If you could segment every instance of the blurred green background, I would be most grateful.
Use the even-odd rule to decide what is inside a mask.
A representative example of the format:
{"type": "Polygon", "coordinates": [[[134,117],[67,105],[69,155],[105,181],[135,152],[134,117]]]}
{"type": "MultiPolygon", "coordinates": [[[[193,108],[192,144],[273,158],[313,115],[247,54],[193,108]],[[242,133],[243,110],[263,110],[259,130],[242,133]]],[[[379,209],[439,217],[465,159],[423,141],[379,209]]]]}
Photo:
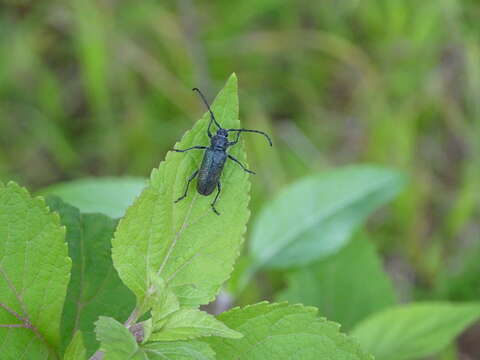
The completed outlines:
{"type": "Polygon", "coordinates": [[[233,71],[239,78],[241,119],[245,128],[261,129],[272,134],[276,146],[269,148],[262,137],[245,136],[251,168],[259,174],[252,179],[253,214],[285,185],[315,171],[350,163],[366,162],[386,165],[404,171],[410,178],[408,189],[388,208],[372,218],[369,225],[376,243],[385,255],[387,267],[403,281],[406,297],[424,298],[479,299],[478,256],[480,160],[480,2],[472,0],[330,0],[318,1],[256,0],[211,2],[187,0],[171,1],[45,0],[41,1],[1,1],[0,6],[0,180],[14,180],[34,190],[56,183],[88,176],[149,175],[184,132],[205,112],[202,104],[190,88],[199,86],[211,100],[233,71]],[[444,290],[441,281],[448,265],[448,277],[458,273],[458,286],[444,290]]]}

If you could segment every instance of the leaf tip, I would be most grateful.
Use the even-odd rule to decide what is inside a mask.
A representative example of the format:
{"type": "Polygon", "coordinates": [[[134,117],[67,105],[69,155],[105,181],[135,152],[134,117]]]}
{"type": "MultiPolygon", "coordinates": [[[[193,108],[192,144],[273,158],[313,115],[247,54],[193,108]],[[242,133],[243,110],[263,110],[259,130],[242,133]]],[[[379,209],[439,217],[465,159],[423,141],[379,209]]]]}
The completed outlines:
{"type": "Polygon", "coordinates": [[[229,77],[226,83],[225,87],[230,86],[234,87],[236,90],[238,86],[238,80],[237,76],[235,72],[233,72],[229,77]]]}

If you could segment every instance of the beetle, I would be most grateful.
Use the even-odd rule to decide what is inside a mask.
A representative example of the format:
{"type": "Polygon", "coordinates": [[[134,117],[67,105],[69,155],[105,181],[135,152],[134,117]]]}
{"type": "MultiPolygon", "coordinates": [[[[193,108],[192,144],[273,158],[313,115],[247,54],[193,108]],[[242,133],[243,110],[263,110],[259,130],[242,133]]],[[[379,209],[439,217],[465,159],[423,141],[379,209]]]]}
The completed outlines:
{"type": "Polygon", "coordinates": [[[265,136],[271,147],[272,142],[269,136],[264,132],[258,130],[244,129],[224,129],[217,121],[214,114],[202,92],[197,88],[191,89],[198,93],[205,105],[210,115],[210,121],[207,130],[207,134],[210,139],[210,146],[195,146],[185,149],[173,149],[173,151],[180,152],[186,152],[195,149],[205,150],[201,166],[188,179],[186,187],[183,195],[173,202],[177,203],[186,197],[191,182],[198,176],[197,185],[197,189],[198,193],[205,196],[210,195],[217,187],[217,192],[213,201],[211,207],[215,214],[220,215],[215,206],[221,191],[221,185],[220,178],[227,158],[235,162],[246,172],[252,174],[256,173],[248,169],[235,157],[227,153],[227,148],[236,144],[239,140],[240,134],[243,132],[257,133],[265,136]],[[236,137],[234,141],[229,141],[228,136],[231,132],[236,132],[236,137]],[[215,135],[212,135],[211,128],[212,124],[216,125],[218,129],[215,135]]]}

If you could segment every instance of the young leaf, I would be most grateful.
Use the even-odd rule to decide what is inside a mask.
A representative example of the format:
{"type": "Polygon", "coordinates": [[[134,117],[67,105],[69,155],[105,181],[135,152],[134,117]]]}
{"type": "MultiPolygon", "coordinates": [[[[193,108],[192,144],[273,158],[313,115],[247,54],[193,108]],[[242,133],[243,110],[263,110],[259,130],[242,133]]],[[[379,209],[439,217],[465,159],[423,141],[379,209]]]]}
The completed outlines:
{"type": "Polygon", "coordinates": [[[2,358],[11,359],[22,358],[35,359],[39,358],[48,359],[57,358],[56,350],[60,344],[60,320],[70,275],[71,261],[68,256],[67,244],[64,242],[65,230],[60,224],[58,215],[50,213],[42,198],[31,198],[26,190],[13,183],[6,186],[0,185],[0,340],[0,352],[2,358]]]}
{"type": "Polygon", "coordinates": [[[97,335],[97,340],[101,343],[100,350],[104,352],[104,360],[143,360],[147,358],[138,345],[134,337],[125,326],[113,319],[113,318],[101,316],[95,324],[95,331],[97,335]]]}
{"type": "Polygon", "coordinates": [[[288,288],[278,298],[282,300],[287,300],[292,303],[300,303],[318,307],[321,314],[329,319],[340,323],[344,329],[348,330],[359,321],[371,314],[390,306],[396,303],[394,290],[389,278],[383,270],[381,262],[373,246],[365,236],[356,236],[351,242],[334,255],[293,271],[287,275],[288,288]]]}
{"type": "Polygon", "coordinates": [[[263,266],[271,268],[285,268],[307,264],[318,258],[324,257],[336,251],[346,243],[354,231],[370,213],[393,198],[404,186],[404,178],[397,172],[383,168],[368,166],[351,166],[345,168],[315,175],[302,180],[290,186],[264,209],[254,223],[250,245],[250,251],[256,262],[256,268],[263,266]]]}
{"type": "Polygon", "coordinates": [[[87,355],[86,354],[86,350],[83,341],[83,339],[81,331],[77,331],[73,337],[65,352],[65,354],[63,360],[85,360],[87,355]]]}
{"type": "Polygon", "coordinates": [[[203,339],[215,350],[218,359],[236,359],[255,360],[274,359],[278,360],[301,359],[309,360],[324,359],[342,359],[357,360],[372,359],[372,357],[364,353],[356,342],[339,332],[339,325],[317,317],[317,309],[298,305],[289,305],[285,303],[270,304],[266,303],[260,303],[255,305],[233,309],[218,316],[227,326],[244,334],[243,339],[233,340],[216,337],[203,339]]]}
{"type": "MultiPolygon", "coordinates": [[[[161,277],[178,298],[181,305],[195,306],[207,303],[213,299],[224,282],[229,277],[234,262],[238,255],[249,213],[248,206],[250,185],[247,174],[238,165],[231,161],[227,161],[221,178],[222,190],[217,207],[222,216],[215,215],[210,206],[214,195],[206,197],[198,194],[193,183],[186,198],[178,203],[173,202],[182,195],[190,175],[199,167],[204,152],[197,150],[193,150],[187,153],[170,152],[160,166],[152,172],[149,186],[142,193],[120,222],[113,241],[113,258],[115,266],[124,282],[136,295],[140,308],[151,285],[151,272],[161,277]]],[[[240,128],[238,114],[237,79],[233,74],[213,103],[212,108],[219,123],[226,128],[240,128]]],[[[183,149],[197,145],[209,145],[207,130],[210,117],[206,114],[174,147],[178,149],[183,149]]],[[[246,165],[246,157],[242,143],[230,148],[229,152],[246,165]]]]}
{"type": "Polygon", "coordinates": [[[473,304],[433,303],[419,303],[395,307],[373,315],[362,322],[352,330],[352,335],[358,339],[364,349],[373,353],[378,359],[387,360],[404,360],[417,359],[432,355],[441,350],[454,340],[459,334],[480,317],[480,304],[473,304]]]}
{"type": "Polygon", "coordinates": [[[180,309],[180,305],[178,299],[172,291],[167,287],[162,279],[155,275],[153,275],[152,285],[154,290],[151,294],[151,299],[150,303],[147,303],[147,308],[151,308],[152,320],[154,324],[158,323],[161,320],[180,309]]]}
{"type": "Polygon", "coordinates": [[[58,196],[68,203],[76,207],[83,213],[101,213],[114,218],[119,218],[123,216],[128,206],[132,204],[136,198],[146,186],[146,179],[142,178],[128,177],[122,177],[118,178],[110,177],[102,178],[89,178],[76,180],[66,183],[62,183],[53,185],[41,190],[39,194],[49,194],[58,196]]]}
{"type": "Polygon", "coordinates": [[[236,339],[243,337],[242,334],[230,329],[213,316],[205,312],[195,309],[182,309],[172,314],[165,319],[154,324],[154,329],[149,341],[167,341],[184,340],[207,336],[217,336],[236,339]]]}
{"type": "Polygon", "coordinates": [[[131,291],[122,283],[113,265],[111,257],[111,239],[116,226],[116,221],[100,214],[80,214],[79,210],[56,197],[50,195],[46,200],[50,209],[59,212],[62,224],[67,228],[67,240],[69,247],[69,254],[73,261],[72,272],[62,318],[61,332],[64,347],[69,343],[74,333],[78,330],[82,330],[87,353],[90,356],[98,347],[94,332],[94,323],[100,315],[115,317],[121,321],[125,321],[135,305],[135,298],[131,291]]]}
{"type": "Polygon", "coordinates": [[[133,326],[138,326],[141,331],[141,338],[137,338],[137,342],[141,342],[142,344],[147,343],[152,333],[153,329],[153,322],[152,318],[148,318],[148,319],[138,323],[133,326]]]}
{"type": "Polygon", "coordinates": [[[175,342],[158,342],[147,344],[142,346],[142,349],[147,356],[149,360],[193,360],[191,359],[200,360],[215,360],[215,354],[208,344],[198,341],[177,341],[175,342]]]}

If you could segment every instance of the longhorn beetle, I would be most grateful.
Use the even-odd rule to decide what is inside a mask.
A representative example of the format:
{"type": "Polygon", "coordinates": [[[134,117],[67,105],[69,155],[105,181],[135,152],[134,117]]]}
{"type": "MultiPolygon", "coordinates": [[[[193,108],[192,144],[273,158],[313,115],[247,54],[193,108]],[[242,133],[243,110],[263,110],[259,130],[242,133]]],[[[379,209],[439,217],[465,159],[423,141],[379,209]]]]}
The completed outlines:
{"type": "Polygon", "coordinates": [[[220,215],[220,213],[216,210],[215,205],[221,191],[221,186],[220,177],[227,158],[234,161],[246,172],[252,174],[256,173],[248,169],[236,158],[226,152],[227,148],[234,145],[238,142],[241,132],[247,132],[258,133],[264,135],[272,147],[272,142],[269,136],[265,133],[261,131],[248,129],[224,129],[217,121],[206,99],[202,93],[198,88],[191,89],[197,92],[206,106],[210,115],[210,121],[207,130],[207,134],[210,139],[210,146],[194,146],[183,150],[177,149],[173,149],[173,151],[180,152],[186,152],[190,150],[197,149],[205,150],[201,166],[189,177],[184,194],[175,201],[175,204],[187,196],[188,189],[191,182],[194,178],[198,176],[197,185],[197,190],[199,194],[206,196],[210,195],[214,190],[216,186],[217,192],[211,206],[215,214],[220,215]],[[230,142],[227,135],[231,132],[236,132],[236,136],[235,140],[230,142]],[[212,135],[211,130],[212,122],[218,127],[216,134],[212,135]]]}

